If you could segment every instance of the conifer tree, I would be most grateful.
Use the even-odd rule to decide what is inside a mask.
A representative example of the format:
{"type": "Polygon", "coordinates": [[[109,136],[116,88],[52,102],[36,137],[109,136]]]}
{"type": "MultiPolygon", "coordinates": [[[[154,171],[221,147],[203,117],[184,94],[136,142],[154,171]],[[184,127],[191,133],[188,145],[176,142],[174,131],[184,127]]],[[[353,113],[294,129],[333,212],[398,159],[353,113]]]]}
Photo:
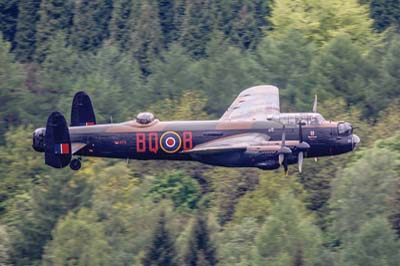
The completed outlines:
{"type": "Polygon", "coordinates": [[[359,232],[353,232],[350,243],[345,243],[341,253],[341,258],[340,265],[347,266],[370,266],[381,265],[394,266],[399,264],[400,258],[399,250],[400,248],[400,243],[390,225],[386,219],[381,217],[377,217],[365,223],[361,228],[359,232]]]}
{"type": "Polygon", "coordinates": [[[0,32],[2,32],[3,38],[8,41],[13,42],[16,31],[17,22],[18,14],[18,5],[20,1],[18,0],[1,0],[0,3],[0,32]]]}
{"type": "Polygon", "coordinates": [[[40,7],[40,20],[37,25],[36,42],[36,47],[35,58],[38,62],[42,62],[45,58],[47,54],[50,44],[55,36],[59,33],[63,33],[68,37],[72,25],[73,15],[73,7],[75,1],[71,0],[42,0],[40,7]]]}
{"type": "Polygon", "coordinates": [[[332,185],[332,195],[329,202],[332,209],[332,231],[339,240],[347,242],[354,237],[354,232],[359,232],[363,224],[367,222],[372,218],[379,216],[389,216],[392,212],[389,200],[396,196],[398,174],[397,170],[400,164],[396,157],[395,152],[385,149],[381,149],[376,147],[365,152],[361,158],[349,167],[342,171],[332,185]]]}
{"type": "Polygon", "coordinates": [[[215,14],[215,10],[213,10],[213,6],[212,1],[208,0],[194,0],[192,1],[188,1],[186,6],[182,24],[180,40],[181,45],[186,48],[188,52],[195,58],[200,58],[205,55],[206,45],[210,41],[211,37],[211,33],[214,28],[214,22],[215,18],[212,16],[215,14]]]}
{"type": "Polygon", "coordinates": [[[400,0],[370,0],[370,15],[374,20],[373,26],[377,31],[381,32],[390,26],[400,27],[400,0]]]}
{"type": "Polygon", "coordinates": [[[72,45],[82,51],[95,50],[101,46],[104,40],[109,37],[109,24],[111,19],[112,9],[112,0],[84,0],[76,2],[75,7],[72,31],[71,36],[71,41],[72,45]]]}
{"type": "Polygon", "coordinates": [[[163,47],[165,48],[169,46],[169,44],[177,40],[177,29],[174,21],[175,11],[174,0],[160,0],[159,2],[158,0],[159,19],[161,28],[162,38],[163,47]]]}
{"type": "Polygon", "coordinates": [[[103,266],[114,265],[110,256],[111,248],[108,243],[104,234],[104,230],[102,224],[98,222],[98,219],[93,211],[83,208],[76,214],[71,212],[64,218],[60,220],[52,234],[53,239],[46,248],[46,252],[42,261],[42,265],[46,266],[57,265],[75,265],[98,266],[103,266]]]}
{"type": "Polygon", "coordinates": [[[15,232],[12,243],[15,254],[12,259],[14,263],[21,264],[29,262],[33,264],[39,261],[42,257],[45,246],[51,238],[51,232],[61,216],[66,214],[70,210],[78,207],[83,203],[86,181],[78,176],[72,177],[72,174],[64,171],[50,171],[45,177],[41,177],[40,185],[35,186],[27,196],[21,199],[18,203],[21,207],[15,215],[15,232]]]}
{"type": "Polygon", "coordinates": [[[145,256],[142,260],[143,266],[160,266],[158,265],[169,266],[176,265],[176,263],[174,262],[176,255],[174,244],[168,231],[166,227],[166,218],[164,212],[162,211],[156,228],[154,233],[152,242],[145,256]]]}
{"type": "Polygon", "coordinates": [[[10,250],[10,241],[8,233],[6,229],[7,229],[4,225],[0,224],[0,265],[3,266],[7,266],[11,264],[9,264],[10,250]]]}
{"type": "MultiPolygon", "coordinates": [[[[400,94],[400,86],[399,88],[400,80],[400,37],[397,36],[389,43],[388,48],[383,58],[382,67],[382,84],[380,84],[380,88],[375,88],[376,92],[380,91],[381,95],[383,93],[387,96],[383,98],[387,99],[381,106],[383,107],[387,106],[388,100],[398,98],[400,94]]],[[[382,109],[377,106],[377,111],[382,109]]],[[[378,97],[377,93],[374,94],[378,97]]]]}
{"type": "Polygon", "coordinates": [[[129,42],[131,38],[130,25],[130,17],[134,15],[136,11],[134,4],[132,0],[113,0],[113,8],[112,17],[110,23],[109,32],[110,30],[110,36],[113,44],[117,45],[122,52],[129,48],[129,42]]]}
{"type": "Polygon", "coordinates": [[[319,45],[323,45],[333,38],[337,36],[345,33],[350,35],[352,40],[363,45],[364,49],[368,48],[376,39],[372,32],[372,21],[368,15],[368,8],[364,5],[360,5],[357,0],[329,0],[325,1],[307,0],[291,1],[293,0],[279,0],[274,2],[270,20],[274,29],[270,34],[279,38],[291,30],[295,30],[299,32],[310,41],[317,43],[319,45]]]}
{"type": "Polygon", "coordinates": [[[359,46],[352,42],[351,36],[345,35],[341,35],[331,40],[321,52],[317,58],[313,62],[310,70],[312,86],[318,93],[321,98],[328,97],[339,96],[345,98],[348,104],[356,105],[364,102],[367,95],[366,90],[370,85],[370,81],[378,77],[378,73],[377,69],[371,61],[362,52],[359,46]]]}
{"type": "Polygon", "coordinates": [[[274,205],[271,212],[256,238],[256,246],[254,250],[254,256],[253,261],[256,266],[266,265],[317,265],[320,261],[320,255],[322,250],[321,243],[321,234],[318,228],[310,221],[305,212],[304,206],[290,193],[280,195],[279,199],[274,205]]]}
{"type": "Polygon", "coordinates": [[[255,48],[264,35],[269,24],[268,17],[270,14],[270,8],[271,2],[268,0],[247,0],[243,1],[237,0],[232,1],[219,1],[218,3],[216,12],[218,29],[222,31],[235,45],[243,49],[255,48]]]}
{"type": "Polygon", "coordinates": [[[23,75],[22,71],[17,63],[14,63],[14,57],[9,51],[11,47],[10,43],[3,40],[0,35],[0,103],[0,124],[1,122],[0,131],[0,145],[3,141],[3,135],[5,132],[5,130],[11,126],[16,126],[20,120],[20,112],[18,103],[21,99],[23,87],[22,81],[23,79],[23,75]]]}
{"type": "Polygon", "coordinates": [[[273,84],[280,88],[280,94],[282,98],[282,104],[288,103],[287,109],[294,105],[298,108],[301,107],[304,102],[312,97],[307,79],[316,51],[315,45],[309,43],[305,37],[298,32],[292,30],[278,40],[268,36],[262,40],[258,46],[255,54],[257,62],[261,65],[262,69],[260,72],[260,79],[269,84],[273,84]]]}
{"type": "Polygon", "coordinates": [[[217,264],[217,253],[216,248],[210,237],[210,231],[208,226],[206,217],[202,214],[198,214],[190,228],[190,233],[186,248],[184,254],[183,260],[185,265],[192,266],[213,266],[217,264]]]}
{"type": "Polygon", "coordinates": [[[162,46],[161,43],[162,38],[159,20],[159,14],[158,7],[155,3],[155,1],[148,1],[141,4],[139,15],[136,20],[131,21],[130,23],[136,23],[130,27],[134,28],[133,29],[132,38],[130,44],[131,45],[130,49],[134,57],[138,61],[144,75],[150,74],[149,66],[152,60],[156,59],[159,53],[162,46]]]}
{"type": "Polygon", "coordinates": [[[39,11],[41,0],[27,0],[25,1],[20,1],[18,8],[19,12],[16,29],[17,30],[14,41],[15,45],[14,52],[18,60],[24,62],[32,60],[35,51],[36,45],[36,37],[37,23],[39,19],[39,11]]]}

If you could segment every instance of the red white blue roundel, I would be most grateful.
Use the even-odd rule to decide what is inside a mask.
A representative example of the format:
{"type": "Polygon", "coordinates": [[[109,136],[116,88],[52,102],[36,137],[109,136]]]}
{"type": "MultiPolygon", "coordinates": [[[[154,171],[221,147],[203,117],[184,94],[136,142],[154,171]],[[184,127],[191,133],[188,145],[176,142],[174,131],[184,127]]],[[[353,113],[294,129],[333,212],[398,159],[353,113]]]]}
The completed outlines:
{"type": "Polygon", "coordinates": [[[176,153],[181,147],[182,142],[180,137],[179,134],[173,131],[168,131],[164,133],[163,133],[160,138],[160,146],[163,151],[167,153],[176,153]]]}

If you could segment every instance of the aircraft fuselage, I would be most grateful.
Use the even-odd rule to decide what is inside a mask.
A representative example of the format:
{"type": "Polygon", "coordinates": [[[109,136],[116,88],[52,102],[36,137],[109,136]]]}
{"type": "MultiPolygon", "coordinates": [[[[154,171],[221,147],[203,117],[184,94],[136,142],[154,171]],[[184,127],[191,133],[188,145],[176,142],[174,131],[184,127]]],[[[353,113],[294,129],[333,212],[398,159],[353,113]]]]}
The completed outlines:
{"type": "MultiPolygon", "coordinates": [[[[243,167],[254,166],[259,163],[271,160],[271,168],[279,167],[276,163],[277,154],[275,151],[270,153],[253,151],[243,152],[230,152],[204,156],[194,155],[185,152],[200,144],[225,137],[247,133],[259,133],[268,135],[271,141],[281,142],[282,132],[282,125],[273,121],[233,121],[223,122],[217,120],[213,121],[185,121],[161,122],[157,121],[149,126],[142,126],[133,121],[122,123],[75,127],[69,127],[71,142],[76,143],[87,143],[86,147],[77,152],[76,155],[85,156],[116,158],[126,158],[142,160],[162,159],[169,160],[193,160],[215,165],[243,167]]],[[[306,152],[306,157],[318,157],[341,154],[351,151],[354,147],[352,140],[352,135],[339,137],[337,131],[337,122],[326,121],[319,125],[303,125],[303,137],[310,145],[310,149],[306,152]]],[[[299,135],[298,127],[286,127],[286,141],[297,140],[299,135]]],[[[296,163],[297,159],[295,153],[289,160],[290,164],[296,163]]]]}

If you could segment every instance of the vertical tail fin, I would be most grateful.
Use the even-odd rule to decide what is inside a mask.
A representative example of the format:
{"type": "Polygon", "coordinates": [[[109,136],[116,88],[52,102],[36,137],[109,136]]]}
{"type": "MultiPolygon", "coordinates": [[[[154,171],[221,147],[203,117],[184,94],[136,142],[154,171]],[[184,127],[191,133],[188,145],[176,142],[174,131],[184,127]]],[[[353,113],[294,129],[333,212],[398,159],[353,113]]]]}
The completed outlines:
{"type": "Polygon", "coordinates": [[[73,99],[71,111],[71,126],[85,126],[94,125],[96,124],[96,120],[92,104],[90,98],[85,92],[81,91],[76,93],[73,99]]]}
{"type": "Polygon", "coordinates": [[[55,168],[62,168],[66,166],[70,163],[72,155],[71,148],[71,144],[68,126],[64,117],[61,113],[57,112],[53,112],[49,117],[47,121],[45,137],[45,143],[44,147],[45,153],[45,163],[55,168]]]}

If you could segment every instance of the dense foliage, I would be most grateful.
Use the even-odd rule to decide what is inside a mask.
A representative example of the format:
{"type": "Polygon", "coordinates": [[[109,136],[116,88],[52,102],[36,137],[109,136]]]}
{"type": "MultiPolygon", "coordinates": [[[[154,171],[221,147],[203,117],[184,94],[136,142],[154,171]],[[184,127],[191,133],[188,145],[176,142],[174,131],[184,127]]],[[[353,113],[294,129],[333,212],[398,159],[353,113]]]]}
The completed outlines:
{"type": "Polygon", "coordinates": [[[23,0],[0,0],[0,177],[0,265],[358,265],[399,265],[400,239],[400,141],[400,2],[396,0],[273,0],[218,1],[204,0],[23,0]],[[281,110],[286,111],[310,111],[314,93],[319,95],[321,113],[328,119],[350,121],[363,142],[361,148],[352,154],[306,162],[303,174],[297,174],[292,166],[290,177],[285,177],[281,171],[265,172],[254,169],[228,169],[193,163],[167,162],[123,162],[116,160],[85,159],[82,171],[54,170],[44,165],[42,156],[31,149],[31,134],[34,128],[43,126],[49,113],[57,109],[69,115],[71,99],[75,92],[83,89],[92,97],[99,122],[122,121],[133,118],[138,111],[149,110],[162,120],[218,118],[241,90],[256,84],[275,84],[281,89],[281,110]]]}

